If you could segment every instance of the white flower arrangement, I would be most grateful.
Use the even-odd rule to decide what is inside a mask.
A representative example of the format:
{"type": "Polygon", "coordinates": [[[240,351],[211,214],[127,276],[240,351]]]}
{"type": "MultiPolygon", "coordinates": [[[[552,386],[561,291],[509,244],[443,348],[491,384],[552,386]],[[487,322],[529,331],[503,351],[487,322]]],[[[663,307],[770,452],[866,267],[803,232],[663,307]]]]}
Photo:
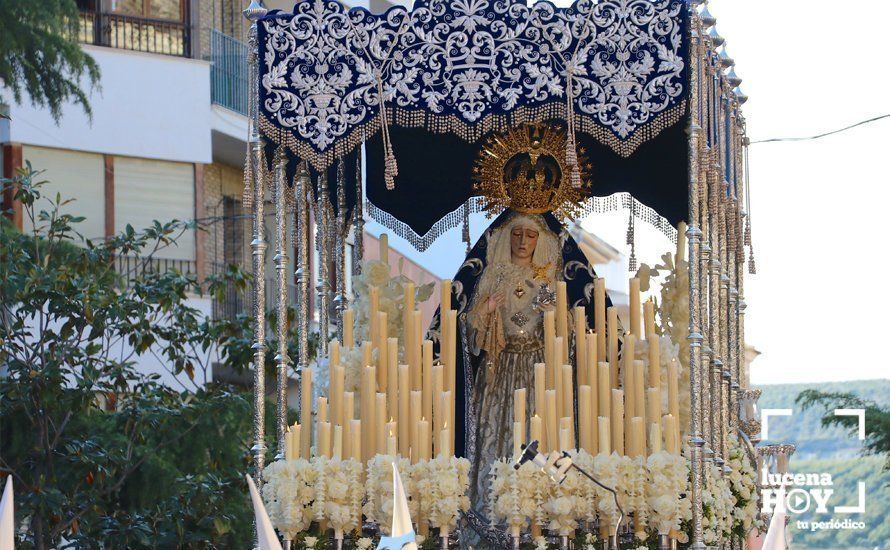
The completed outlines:
{"type": "Polygon", "coordinates": [[[646,519],[648,515],[648,509],[645,496],[645,486],[647,478],[645,457],[632,457],[622,456],[618,464],[619,481],[616,487],[619,495],[619,499],[626,514],[631,513],[635,514],[633,519],[635,535],[639,538],[645,538],[646,519]]]}
{"type": "Polygon", "coordinates": [[[736,501],[734,510],[732,514],[733,520],[732,530],[740,536],[744,537],[754,527],[761,528],[762,524],[758,517],[757,498],[757,475],[748,455],[737,439],[731,438],[727,464],[733,471],[728,475],[730,490],[736,501]]]}
{"type": "MultiPolygon", "coordinates": [[[[621,482],[619,470],[623,457],[614,452],[610,455],[602,454],[596,455],[593,460],[593,476],[606,486],[615,488],[621,501],[622,495],[618,489],[621,482]]],[[[614,533],[619,519],[619,511],[615,503],[612,493],[598,487],[597,492],[596,508],[602,524],[608,526],[610,534],[614,533]]],[[[626,506],[626,502],[621,502],[622,508],[626,506]]]]}
{"type": "Polygon", "coordinates": [[[376,523],[383,533],[389,534],[391,526],[394,507],[393,488],[393,477],[392,464],[395,463],[399,470],[408,501],[409,512],[414,519],[418,518],[418,503],[416,497],[416,485],[414,477],[414,468],[408,459],[389,455],[376,455],[367,463],[366,493],[367,497],[363,508],[365,516],[369,521],[376,523]]]}
{"type": "Polygon", "coordinates": [[[362,465],[357,461],[350,459],[346,460],[334,459],[323,457],[314,457],[311,462],[317,473],[316,497],[312,507],[315,519],[319,521],[325,520],[334,531],[336,539],[342,538],[343,533],[358,528],[361,524],[361,505],[364,494],[364,488],[361,483],[362,465]]]}
{"type": "Polygon", "coordinates": [[[522,513],[522,499],[520,492],[519,471],[514,468],[512,461],[505,459],[494,462],[490,468],[491,486],[489,493],[489,513],[492,525],[496,525],[499,522],[504,523],[513,537],[518,537],[528,521],[528,517],[522,513]]]}
{"type": "Polygon", "coordinates": [[[727,537],[731,534],[733,509],[735,505],[735,500],[730,489],[728,479],[723,476],[719,468],[713,462],[705,463],[705,481],[702,492],[702,498],[704,514],[702,519],[704,542],[709,545],[714,544],[719,540],[727,537]]]}
{"type": "Polygon", "coordinates": [[[418,493],[423,496],[420,503],[421,517],[427,520],[433,528],[439,529],[443,536],[455,529],[459,514],[468,510],[470,505],[469,498],[466,494],[469,486],[469,476],[470,464],[467,459],[450,456],[441,456],[430,460],[418,462],[415,466],[415,481],[418,493]]]}
{"type": "Polygon", "coordinates": [[[264,470],[263,475],[265,482],[262,493],[271,521],[277,530],[291,539],[309,527],[314,517],[312,505],[316,498],[316,486],[318,479],[318,472],[309,461],[302,459],[294,460],[279,460],[268,465],[264,470]]]}
{"type": "Polygon", "coordinates": [[[671,530],[679,531],[682,519],[682,502],[681,495],[687,488],[689,467],[684,457],[661,451],[650,455],[647,460],[648,482],[645,493],[650,516],[650,523],[660,535],[667,535],[671,530]]]}

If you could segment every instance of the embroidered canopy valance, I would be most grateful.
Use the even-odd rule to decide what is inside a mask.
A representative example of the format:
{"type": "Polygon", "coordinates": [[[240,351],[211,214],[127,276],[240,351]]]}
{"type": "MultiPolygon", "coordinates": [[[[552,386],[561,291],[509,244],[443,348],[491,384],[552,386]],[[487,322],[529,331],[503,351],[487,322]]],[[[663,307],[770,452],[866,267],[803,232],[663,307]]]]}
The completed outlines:
{"type": "Polygon", "coordinates": [[[304,0],[296,4],[292,13],[272,11],[258,25],[259,69],[259,117],[265,138],[285,147],[317,169],[323,169],[386,126],[419,128],[438,133],[451,133],[472,142],[492,131],[503,131],[519,123],[573,117],[578,133],[587,134],[622,156],[630,156],[636,148],[682,118],[686,105],[686,6],[682,0],[578,0],[568,8],[558,8],[545,0],[529,5],[517,0],[418,0],[410,11],[398,6],[378,15],[361,8],[350,9],[335,0],[304,0]],[[383,118],[379,110],[381,94],[386,107],[383,118]]]}

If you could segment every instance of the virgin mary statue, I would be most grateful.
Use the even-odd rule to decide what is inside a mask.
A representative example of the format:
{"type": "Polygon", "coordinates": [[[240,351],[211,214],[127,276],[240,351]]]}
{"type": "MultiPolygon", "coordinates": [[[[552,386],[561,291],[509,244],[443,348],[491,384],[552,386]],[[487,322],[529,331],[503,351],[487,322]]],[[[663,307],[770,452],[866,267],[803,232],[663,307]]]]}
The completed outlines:
{"type": "MultiPolygon", "coordinates": [[[[572,186],[565,163],[565,133],[551,125],[520,126],[507,134],[493,137],[483,148],[475,169],[476,187],[487,198],[489,206],[504,209],[467,255],[452,282],[452,302],[458,311],[459,327],[456,373],[456,452],[471,462],[470,496],[472,508],[466,519],[469,526],[496,547],[505,542],[497,539],[500,529],[491,529],[486,507],[490,467],[495,460],[513,457],[514,389],[526,388],[526,422],[534,415],[534,364],[544,362],[543,313],[554,307],[557,281],[566,281],[569,307],[584,306],[589,326],[593,326],[594,270],[556,215],[567,218],[571,207],[582,201],[584,189],[572,186]]],[[[439,317],[437,312],[430,332],[434,338],[439,334],[439,317]]]]}

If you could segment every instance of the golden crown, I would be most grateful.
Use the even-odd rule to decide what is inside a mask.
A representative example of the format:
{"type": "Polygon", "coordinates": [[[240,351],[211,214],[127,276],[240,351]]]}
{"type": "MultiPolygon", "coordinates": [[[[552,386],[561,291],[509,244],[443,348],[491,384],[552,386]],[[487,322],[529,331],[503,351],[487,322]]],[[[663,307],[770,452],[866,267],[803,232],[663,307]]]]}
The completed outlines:
{"type": "Polygon", "coordinates": [[[538,214],[549,212],[568,218],[575,217],[579,204],[588,193],[590,169],[583,149],[578,149],[578,167],[581,177],[582,186],[576,187],[571,183],[570,170],[566,162],[566,132],[558,127],[546,124],[522,124],[503,134],[492,134],[482,146],[474,167],[474,190],[485,197],[485,209],[498,211],[506,207],[522,213],[538,214]]]}

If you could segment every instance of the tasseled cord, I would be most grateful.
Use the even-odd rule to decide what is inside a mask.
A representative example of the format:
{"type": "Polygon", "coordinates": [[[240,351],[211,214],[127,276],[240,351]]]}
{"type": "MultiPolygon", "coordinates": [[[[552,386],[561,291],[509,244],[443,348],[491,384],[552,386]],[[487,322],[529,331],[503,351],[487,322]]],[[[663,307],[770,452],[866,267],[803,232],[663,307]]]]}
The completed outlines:
{"type": "Polygon", "coordinates": [[[631,195],[631,202],[629,220],[626,237],[626,241],[630,248],[630,255],[628,265],[629,272],[635,273],[638,269],[638,263],[635,254],[635,200],[631,195]]]}
{"type": "Polygon", "coordinates": [[[567,101],[566,110],[567,132],[566,150],[565,157],[566,164],[569,170],[570,178],[573,187],[580,188],[582,185],[576,145],[576,136],[574,110],[573,83],[573,62],[567,66],[567,76],[566,93],[567,101]]]}
{"type": "Polygon", "coordinates": [[[253,186],[252,182],[253,178],[253,165],[252,158],[251,145],[248,141],[247,152],[245,156],[245,164],[243,172],[244,182],[242,197],[242,208],[245,210],[250,210],[253,206],[253,186]]]}
{"type": "Polygon", "coordinates": [[[385,105],[383,82],[382,74],[378,73],[377,77],[378,89],[380,121],[384,152],[384,177],[386,189],[392,191],[395,187],[395,179],[398,175],[398,168],[396,159],[394,155],[388,126],[388,122],[385,105]]]}

